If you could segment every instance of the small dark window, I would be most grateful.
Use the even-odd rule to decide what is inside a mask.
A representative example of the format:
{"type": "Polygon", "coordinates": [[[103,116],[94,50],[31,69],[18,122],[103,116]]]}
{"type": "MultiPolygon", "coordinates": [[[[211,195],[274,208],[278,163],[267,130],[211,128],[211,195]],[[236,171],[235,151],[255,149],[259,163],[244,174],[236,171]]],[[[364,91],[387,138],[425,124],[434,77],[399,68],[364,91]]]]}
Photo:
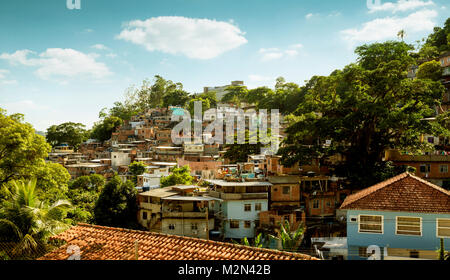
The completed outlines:
{"type": "Polygon", "coordinates": [[[244,223],[245,228],[251,228],[251,221],[245,221],[245,225],[244,223]]]}
{"type": "Polygon", "coordinates": [[[239,228],[239,221],[230,221],[230,228],[237,229],[235,228],[239,228]]]}
{"type": "Polygon", "coordinates": [[[284,188],[283,186],[283,194],[287,194],[285,195],[290,194],[290,187],[289,186],[285,186],[284,188]]]}
{"type": "Polygon", "coordinates": [[[417,251],[410,251],[410,258],[419,258],[419,252],[417,251]]]}
{"type": "Polygon", "coordinates": [[[147,220],[147,212],[144,211],[143,214],[143,220],[147,220]]]}
{"type": "Polygon", "coordinates": [[[251,211],[251,204],[245,204],[244,207],[244,211],[247,212],[251,211]]]}

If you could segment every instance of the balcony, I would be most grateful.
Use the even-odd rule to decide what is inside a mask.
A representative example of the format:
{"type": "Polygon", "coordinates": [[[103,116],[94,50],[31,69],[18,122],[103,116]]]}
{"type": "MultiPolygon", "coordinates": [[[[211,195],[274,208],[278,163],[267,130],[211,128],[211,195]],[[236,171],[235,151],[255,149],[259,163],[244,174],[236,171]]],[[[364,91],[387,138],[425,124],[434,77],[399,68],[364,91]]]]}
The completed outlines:
{"type": "MultiPolygon", "coordinates": [[[[192,218],[205,219],[206,217],[206,212],[163,212],[162,215],[163,218],[178,218],[185,219],[192,218]]],[[[209,219],[213,219],[214,218],[214,214],[215,213],[212,212],[208,213],[209,217],[209,219]]]]}
{"type": "Polygon", "coordinates": [[[268,199],[268,193],[226,193],[214,191],[210,191],[209,196],[225,200],[244,200],[263,199],[268,199]]]}

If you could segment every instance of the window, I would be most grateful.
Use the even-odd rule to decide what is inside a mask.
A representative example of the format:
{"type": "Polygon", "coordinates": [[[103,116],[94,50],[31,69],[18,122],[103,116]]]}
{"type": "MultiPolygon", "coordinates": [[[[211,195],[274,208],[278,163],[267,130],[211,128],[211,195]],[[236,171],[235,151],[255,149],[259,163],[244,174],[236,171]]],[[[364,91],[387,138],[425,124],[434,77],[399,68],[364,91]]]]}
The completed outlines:
{"type": "Polygon", "coordinates": [[[245,204],[244,207],[244,211],[247,212],[251,211],[251,204],[245,204]]]}
{"type": "Polygon", "coordinates": [[[191,226],[191,230],[198,230],[198,224],[196,223],[192,223],[191,226]]]}
{"type": "Polygon", "coordinates": [[[434,144],[434,137],[429,137],[427,138],[428,142],[429,143],[434,144]]]}
{"type": "Polygon", "coordinates": [[[383,232],[383,216],[367,215],[360,215],[359,218],[359,232],[362,233],[371,233],[382,234],[383,232]]]}
{"type": "Polygon", "coordinates": [[[145,211],[143,211],[142,215],[142,219],[145,220],[147,220],[147,212],[145,211]]]}
{"type": "Polygon", "coordinates": [[[283,189],[283,194],[287,195],[290,194],[290,186],[284,186],[283,189]]]}
{"type": "Polygon", "coordinates": [[[396,217],[396,234],[401,235],[412,235],[421,236],[422,234],[422,223],[421,218],[417,217],[396,217]]]}
{"type": "Polygon", "coordinates": [[[440,173],[448,173],[448,165],[440,165],[440,173]]]}
{"type": "Polygon", "coordinates": [[[313,203],[313,209],[318,209],[319,207],[319,200],[314,200],[313,203]]]}
{"type": "Polygon", "coordinates": [[[251,221],[245,221],[244,227],[247,228],[251,228],[251,221]]]}
{"type": "Polygon", "coordinates": [[[450,238],[450,219],[440,219],[438,218],[436,222],[437,224],[437,236],[443,238],[450,238]]]}
{"type": "Polygon", "coordinates": [[[262,204],[260,203],[256,203],[255,206],[255,211],[261,211],[262,207],[262,204]]]}
{"type": "Polygon", "coordinates": [[[239,221],[232,220],[231,222],[230,220],[230,228],[235,229],[239,228],[239,221]]]}
{"type": "Polygon", "coordinates": [[[169,226],[169,230],[175,230],[175,225],[173,224],[169,224],[168,228],[169,226]]]}
{"type": "Polygon", "coordinates": [[[430,173],[430,165],[428,164],[426,165],[421,165],[420,168],[420,172],[423,173],[430,173]]]}

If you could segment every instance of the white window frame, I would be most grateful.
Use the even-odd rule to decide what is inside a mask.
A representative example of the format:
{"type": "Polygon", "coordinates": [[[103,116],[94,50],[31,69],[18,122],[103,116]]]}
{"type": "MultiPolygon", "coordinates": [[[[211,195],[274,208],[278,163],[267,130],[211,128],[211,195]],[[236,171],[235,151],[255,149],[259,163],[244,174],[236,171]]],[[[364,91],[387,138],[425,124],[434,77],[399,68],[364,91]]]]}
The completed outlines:
{"type": "MultiPolygon", "coordinates": [[[[410,236],[412,237],[414,236],[419,237],[423,236],[423,221],[422,217],[410,216],[396,216],[395,234],[398,235],[406,236],[410,236]],[[420,235],[404,234],[403,233],[401,234],[398,233],[398,218],[411,218],[420,219],[420,235]]],[[[404,231],[406,230],[401,230],[404,231]]]]}
{"type": "MultiPolygon", "coordinates": [[[[439,238],[450,238],[450,236],[439,236],[439,231],[438,233],[439,225],[439,220],[446,220],[450,222],[450,218],[436,218],[436,236],[439,238]]],[[[444,227],[447,228],[449,227],[444,227]]]]}
{"type": "Polygon", "coordinates": [[[359,215],[358,216],[358,233],[367,234],[384,234],[384,216],[382,215],[375,215],[365,214],[361,214],[359,215]],[[361,232],[361,216],[368,216],[377,217],[381,217],[381,233],[379,232],[361,232]]]}

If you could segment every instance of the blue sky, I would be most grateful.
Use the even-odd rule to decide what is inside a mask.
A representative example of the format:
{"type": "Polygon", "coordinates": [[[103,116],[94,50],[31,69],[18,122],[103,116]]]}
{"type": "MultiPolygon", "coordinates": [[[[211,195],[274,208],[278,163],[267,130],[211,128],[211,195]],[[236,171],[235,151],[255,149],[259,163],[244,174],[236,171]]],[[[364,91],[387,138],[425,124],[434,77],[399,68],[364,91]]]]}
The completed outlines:
{"type": "Polygon", "coordinates": [[[200,93],[204,86],[217,86],[229,84],[233,80],[242,80],[251,88],[262,86],[273,87],[276,77],[283,76],[286,80],[302,84],[314,75],[325,75],[355,60],[354,47],[360,44],[395,39],[398,31],[404,28],[407,34],[405,41],[412,43],[430,33],[434,26],[442,26],[450,11],[448,0],[378,0],[368,0],[324,1],[302,0],[176,0],[160,1],[138,0],[80,0],[81,9],[67,9],[66,0],[31,1],[27,0],[1,0],[0,6],[0,107],[11,113],[20,112],[38,130],[45,130],[48,126],[68,121],[81,122],[90,127],[98,118],[98,112],[105,107],[109,107],[116,101],[122,101],[127,88],[133,85],[140,85],[143,79],[159,75],[176,82],[182,82],[186,90],[200,93]]]}

